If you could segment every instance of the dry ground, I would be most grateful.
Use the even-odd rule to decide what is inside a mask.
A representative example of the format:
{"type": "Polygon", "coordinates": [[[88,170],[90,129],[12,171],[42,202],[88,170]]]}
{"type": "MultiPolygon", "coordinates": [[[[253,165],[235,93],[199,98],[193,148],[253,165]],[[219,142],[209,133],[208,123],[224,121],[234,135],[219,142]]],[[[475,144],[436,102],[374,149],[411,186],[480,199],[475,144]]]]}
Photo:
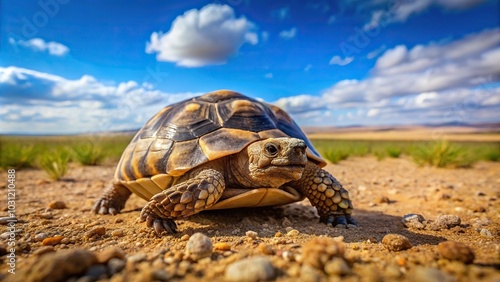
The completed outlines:
{"type": "MultiPolygon", "coordinates": [[[[126,269],[102,281],[193,280],[222,281],[226,265],[248,256],[263,254],[271,260],[276,271],[273,278],[279,281],[338,281],[339,276],[328,277],[325,273],[304,268],[301,255],[304,244],[319,236],[337,237],[343,235],[350,272],[342,275],[345,281],[436,281],[500,281],[500,163],[480,162],[470,169],[454,169],[420,168],[405,158],[378,161],[372,157],[350,159],[326,168],[349,190],[355,207],[354,216],[361,227],[345,229],[329,227],[319,223],[315,210],[307,201],[276,208],[216,211],[199,214],[188,219],[178,221],[179,234],[158,238],[143,224],[136,221],[145,202],[137,196],[131,197],[122,213],[116,216],[104,216],[91,214],[91,207],[102,191],[109,183],[114,171],[114,166],[85,167],[73,165],[64,181],[48,181],[42,170],[24,170],[16,173],[17,187],[16,213],[19,221],[16,226],[19,232],[17,236],[16,274],[9,274],[6,255],[1,256],[0,280],[23,281],[35,262],[42,260],[44,256],[37,252],[52,248],[43,246],[40,238],[60,235],[64,237],[61,242],[53,247],[56,253],[69,249],[82,248],[95,253],[113,246],[121,247],[128,259],[126,269]],[[184,251],[188,235],[201,232],[211,237],[211,243],[226,242],[231,250],[216,250],[208,260],[182,263],[171,258],[184,251]],[[412,213],[420,214],[426,219],[433,222],[440,215],[457,215],[461,220],[461,224],[450,229],[422,230],[405,228],[401,222],[402,215],[412,213]],[[471,265],[440,259],[437,244],[449,240],[463,242],[475,252],[475,261],[471,265]],[[388,251],[381,242],[383,237],[389,233],[401,234],[408,238],[413,247],[398,252],[388,251]],[[49,203],[63,200],[67,209],[48,209],[49,203]],[[87,232],[105,227],[104,234],[92,236],[87,232]],[[251,238],[245,235],[247,231],[256,231],[259,237],[251,238]]],[[[7,181],[2,177],[1,189],[2,193],[0,216],[6,216],[7,181]]],[[[0,232],[5,234],[7,227],[3,225],[0,232]]],[[[90,281],[87,277],[77,281],[90,281]]],[[[5,236],[0,244],[5,245],[5,236]]]]}

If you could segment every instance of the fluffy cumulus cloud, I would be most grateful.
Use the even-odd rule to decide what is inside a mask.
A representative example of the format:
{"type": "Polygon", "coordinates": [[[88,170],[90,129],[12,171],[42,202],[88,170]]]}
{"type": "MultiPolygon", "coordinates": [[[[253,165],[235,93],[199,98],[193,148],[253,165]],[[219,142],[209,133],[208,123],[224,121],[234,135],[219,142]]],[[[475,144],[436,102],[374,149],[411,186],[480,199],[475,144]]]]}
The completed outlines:
{"type": "Polygon", "coordinates": [[[177,65],[187,67],[198,67],[213,64],[221,64],[226,62],[230,56],[236,53],[244,43],[254,44],[258,44],[258,36],[254,31],[254,24],[242,16],[237,18],[233,9],[229,5],[208,4],[199,10],[195,9],[187,11],[182,15],[177,17],[172,24],[170,29],[167,33],[157,32],[153,32],[146,48],[146,53],[157,53],[156,57],[158,61],[162,61],[175,62],[177,65]]]}
{"type": "Polygon", "coordinates": [[[448,10],[459,10],[466,9],[484,2],[484,0],[430,0],[404,1],[381,0],[383,1],[372,1],[371,18],[369,22],[365,24],[364,29],[369,30],[377,27],[381,25],[383,26],[395,22],[404,22],[412,16],[423,12],[433,6],[436,6],[448,10]]]}
{"type": "Polygon", "coordinates": [[[17,40],[17,41],[13,38],[9,38],[9,44],[16,46],[20,46],[31,49],[38,52],[46,52],[51,55],[56,56],[63,56],[69,53],[70,49],[66,46],[60,43],[52,41],[47,42],[40,38],[33,38],[29,40],[17,40]]]}
{"type": "Polygon", "coordinates": [[[168,104],[194,96],[199,93],[167,93],[152,89],[146,85],[141,86],[135,81],[122,82],[115,84],[103,83],[91,76],[85,75],[78,79],[73,80],[58,76],[32,70],[15,67],[0,67],[0,103],[2,107],[0,114],[0,127],[2,132],[43,133],[70,133],[93,132],[139,128],[149,118],[160,109],[168,104]],[[29,129],[25,126],[29,124],[29,129]]]}
{"type": "MultiPolygon", "coordinates": [[[[500,76],[500,28],[495,28],[469,35],[457,40],[445,43],[431,43],[410,48],[404,45],[399,45],[385,51],[377,60],[368,77],[361,80],[342,80],[325,90],[320,97],[303,95],[281,99],[277,103],[283,107],[292,111],[300,118],[302,113],[314,110],[319,116],[319,120],[324,119],[324,111],[319,112],[314,109],[310,109],[311,105],[321,104],[324,108],[344,113],[341,120],[346,123],[351,119],[367,118],[362,122],[369,123],[374,120],[381,122],[418,122],[432,119],[436,120],[459,119],[464,122],[489,120],[500,120],[500,89],[498,83],[500,76]],[[400,119],[405,115],[412,118],[405,120],[400,119]]],[[[338,63],[343,59],[337,58],[338,63]]]]}

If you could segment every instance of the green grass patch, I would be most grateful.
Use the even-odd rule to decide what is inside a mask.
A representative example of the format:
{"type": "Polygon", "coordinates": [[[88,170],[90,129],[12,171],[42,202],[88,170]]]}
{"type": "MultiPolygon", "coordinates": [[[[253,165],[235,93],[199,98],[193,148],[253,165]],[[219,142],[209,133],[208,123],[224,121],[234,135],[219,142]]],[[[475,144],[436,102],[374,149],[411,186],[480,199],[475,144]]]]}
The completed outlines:
{"type": "Polygon", "coordinates": [[[10,144],[8,145],[0,141],[0,168],[4,169],[8,169],[13,168],[17,170],[24,168],[33,167],[36,155],[35,145],[31,144],[27,145],[19,144],[10,144]]]}
{"type": "Polygon", "coordinates": [[[106,156],[105,152],[103,151],[103,147],[96,143],[92,142],[88,142],[84,143],[75,145],[72,149],[73,151],[73,155],[76,161],[83,165],[89,165],[93,166],[101,164],[106,156]]]}
{"type": "Polygon", "coordinates": [[[415,148],[412,152],[412,157],[415,162],[416,163],[421,166],[426,165],[437,167],[471,167],[472,165],[477,159],[473,157],[467,148],[449,142],[449,141],[443,140],[421,144],[415,147],[415,148]]]}
{"type": "Polygon", "coordinates": [[[57,149],[52,149],[46,152],[40,156],[39,161],[39,165],[47,174],[50,178],[56,180],[60,180],[67,173],[68,169],[68,163],[70,159],[71,155],[69,150],[64,148],[59,148],[57,149]]]}
{"type": "Polygon", "coordinates": [[[339,162],[348,158],[350,153],[350,150],[347,148],[332,148],[326,151],[325,150],[324,156],[327,160],[335,164],[339,163],[339,162]]]}

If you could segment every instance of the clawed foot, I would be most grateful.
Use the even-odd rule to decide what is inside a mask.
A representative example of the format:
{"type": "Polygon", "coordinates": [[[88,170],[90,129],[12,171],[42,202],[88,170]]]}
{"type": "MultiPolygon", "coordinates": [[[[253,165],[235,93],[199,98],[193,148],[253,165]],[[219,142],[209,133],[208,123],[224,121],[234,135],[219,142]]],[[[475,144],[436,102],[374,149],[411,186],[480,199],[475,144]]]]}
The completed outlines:
{"type": "Polygon", "coordinates": [[[347,229],[349,225],[356,227],[360,227],[359,226],[355,219],[353,218],[349,215],[328,215],[326,216],[321,216],[320,218],[320,222],[330,225],[330,224],[334,227],[338,225],[343,225],[347,229]]]}
{"type": "Polygon", "coordinates": [[[108,214],[115,215],[119,213],[123,207],[123,205],[118,205],[115,201],[109,200],[105,198],[100,198],[96,203],[93,208],[93,212],[97,214],[108,214]]]}
{"type": "Polygon", "coordinates": [[[143,210],[140,215],[140,219],[142,222],[146,222],[147,227],[152,228],[153,228],[157,236],[162,236],[165,231],[168,234],[173,234],[177,233],[177,226],[174,220],[162,218],[150,213],[143,210]]]}

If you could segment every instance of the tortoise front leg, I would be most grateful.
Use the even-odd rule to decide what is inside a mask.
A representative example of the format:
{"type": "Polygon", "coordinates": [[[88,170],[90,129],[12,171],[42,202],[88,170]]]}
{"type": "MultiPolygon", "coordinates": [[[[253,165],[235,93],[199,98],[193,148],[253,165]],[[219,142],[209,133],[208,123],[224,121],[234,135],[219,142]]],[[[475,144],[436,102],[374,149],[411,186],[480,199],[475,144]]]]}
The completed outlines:
{"type": "Polygon", "coordinates": [[[119,183],[114,183],[112,186],[105,190],[101,197],[97,200],[93,208],[94,213],[99,214],[110,214],[114,215],[118,214],[125,205],[125,203],[131,194],[131,192],[126,187],[119,183]]]}
{"type": "Polygon", "coordinates": [[[195,176],[183,182],[177,184],[153,196],[146,206],[142,209],[140,217],[141,221],[146,221],[147,226],[153,228],[159,237],[165,231],[172,233],[176,233],[176,226],[174,219],[190,216],[210,207],[220,198],[225,187],[224,177],[221,172],[214,169],[204,169],[195,176]]]}
{"type": "Polygon", "coordinates": [[[303,193],[310,201],[313,206],[315,206],[320,216],[320,222],[333,225],[331,226],[341,225],[345,225],[347,229],[348,224],[359,225],[351,216],[353,208],[348,192],[330,173],[320,168],[312,162],[308,162],[306,166],[301,179],[290,182],[290,186],[294,187],[303,193]]]}

